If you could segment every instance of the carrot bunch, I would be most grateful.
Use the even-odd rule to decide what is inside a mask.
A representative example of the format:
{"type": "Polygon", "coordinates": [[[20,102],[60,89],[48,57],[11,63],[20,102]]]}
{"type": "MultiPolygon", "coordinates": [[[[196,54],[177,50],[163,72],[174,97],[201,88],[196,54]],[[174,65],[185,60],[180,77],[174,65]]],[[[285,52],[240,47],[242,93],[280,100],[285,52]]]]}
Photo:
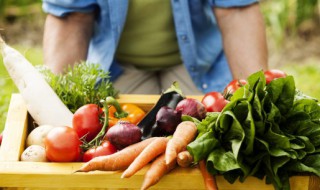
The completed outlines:
{"type": "Polygon", "coordinates": [[[120,178],[128,178],[132,176],[141,169],[148,164],[151,163],[149,168],[144,177],[144,180],[140,189],[145,190],[159,182],[162,177],[177,166],[177,160],[178,164],[182,158],[186,168],[192,161],[192,156],[185,151],[188,144],[193,141],[197,134],[197,129],[195,124],[190,121],[183,121],[177,126],[176,130],[171,138],[165,137],[153,137],[127,147],[111,155],[97,157],[84,164],[77,172],[87,172],[95,170],[111,171],[124,170],[120,178]]]}

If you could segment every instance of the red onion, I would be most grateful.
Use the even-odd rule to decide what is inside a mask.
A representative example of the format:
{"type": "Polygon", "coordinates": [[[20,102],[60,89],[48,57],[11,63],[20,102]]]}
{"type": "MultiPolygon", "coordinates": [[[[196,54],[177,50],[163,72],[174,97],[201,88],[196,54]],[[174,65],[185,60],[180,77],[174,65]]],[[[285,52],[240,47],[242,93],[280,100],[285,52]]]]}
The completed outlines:
{"type": "Polygon", "coordinates": [[[199,100],[191,98],[187,98],[182,100],[177,104],[176,109],[177,111],[181,111],[183,115],[188,115],[192,117],[194,117],[200,120],[204,119],[206,115],[206,110],[204,106],[199,100]]]}
{"type": "Polygon", "coordinates": [[[127,121],[119,121],[119,122],[108,130],[104,138],[105,139],[109,140],[118,150],[120,150],[130,145],[138,142],[141,141],[142,133],[139,127],[127,121]]]}
{"type": "Polygon", "coordinates": [[[161,109],[157,112],[156,119],[156,124],[155,134],[153,135],[159,136],[163,136],[172,135],[176,129],[177,125],[181,122],[181,117],[182,113],[181,112],[167,106],[164,106],[160,108],[161,109]]]}

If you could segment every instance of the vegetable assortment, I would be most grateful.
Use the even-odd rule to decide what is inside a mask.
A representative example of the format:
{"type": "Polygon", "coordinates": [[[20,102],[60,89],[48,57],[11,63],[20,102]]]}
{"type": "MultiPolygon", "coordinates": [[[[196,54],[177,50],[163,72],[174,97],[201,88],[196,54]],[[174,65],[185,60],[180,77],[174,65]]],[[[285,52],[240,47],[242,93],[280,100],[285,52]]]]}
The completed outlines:
{"type": "Polygon", "coordinates": [[[97,170],[108,171],[124,170],[124,171],[121,177],[126,178],[130,177],[151,162],[150,168],[146,172],[141,188],[142,189],[146,189],[157,183],[165,174],[175,168],[177,165],[176,159],[179,152],[186,149],[187,144],[194,140],[197,132],[196,125],[190,121],[183,121],[178,125],[176,130],[171,138],[167,137],[151,137],[129,146],[115,153],[110,155],[97,157],[84,164],[77,172],[88,172],[97,170]]]}
{"type": "MultiPolygon", "coordinates": [[[[26,149],[21,155],[21,161],[85,162],[77,172],[87,172],[96,170],[111,171],[123,170],[121,178],[129,178],[149,163],[141,189],[147,189],[155,184],[167,173],[176,167],[190,167],[198,164],[207,189],[218,189],[214,175],[223,175],[228,182],[233,183],[237,180],[244,182],[248,176],[266,179],[266,183],[272,184],[276,190],[290,190],[289,177],[300,173],[312,173],[320,177],[320,105],[317,100],[304,94],[296,88],[293,77],[279,70],[258,71],[246,79],[234,80],[227,85],[223,92],[210,92],[204,95],[201,101],[184,96],[176,82],[162,94],[152,109],[147,114],[136,105],[130,104],[119,105],[115,98],[118,94],[109,80],[109,74],[100,69],[94,64],[82,63],[68,69],[65,75],[55,76],[43,67],[37,70],[20,54],[5,44],[0,37],[0,48],[4,58],[5,65],[26,102],[28,110],[38,126],[28,136],[26,149]]],[[[0,134],[0,145],[3,138],[0,134]]]]}

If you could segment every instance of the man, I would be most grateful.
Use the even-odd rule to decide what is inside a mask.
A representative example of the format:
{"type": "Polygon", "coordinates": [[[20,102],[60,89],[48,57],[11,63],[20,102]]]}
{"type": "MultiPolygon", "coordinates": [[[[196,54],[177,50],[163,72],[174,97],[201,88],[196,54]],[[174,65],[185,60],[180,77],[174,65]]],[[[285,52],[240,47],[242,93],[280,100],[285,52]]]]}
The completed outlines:
{"type": "Polygon", "coordinates": [[[102,68],[110,72],[115,87],[122,93],[158,94],[164,89],[168,88],[173,81],[178,81],[185,94],[199,94],[211,91],[221,91],[234,78],[238,79],[245,78],[253,72],[267,69],[267,51],[264,22],[256,0],[141,0],[110,0],[106,1],[88,0],[43,0],[43,10],[49,13],[46,20],[44,34],[44,59],[46,65],[55,73],[62,73],[68,64],[74,64],[82,60],[101,64],[102,68]]]}

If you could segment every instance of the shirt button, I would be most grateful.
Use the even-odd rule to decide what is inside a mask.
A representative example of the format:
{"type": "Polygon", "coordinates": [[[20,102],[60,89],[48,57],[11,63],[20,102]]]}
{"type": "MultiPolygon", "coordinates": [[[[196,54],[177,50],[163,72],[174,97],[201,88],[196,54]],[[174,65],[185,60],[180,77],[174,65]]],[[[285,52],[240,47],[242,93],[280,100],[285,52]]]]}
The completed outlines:
{"type": "Polygon", "coordinates": [[[207,89],[208,87],[209,86],[205,83],[203,83],[202,86],[203,89],[207,89]]]}
{"type": "Polygon", "coordinates": [[[191,66],[190,69],[191,71],[195,71],[196,70],[194,66],[191,66]]]}
{"type": "Polygon", "coordinates": [[[182,41],[187,41],[188,37],[186,35],[182,35],[181,37],[182,41]]]}

